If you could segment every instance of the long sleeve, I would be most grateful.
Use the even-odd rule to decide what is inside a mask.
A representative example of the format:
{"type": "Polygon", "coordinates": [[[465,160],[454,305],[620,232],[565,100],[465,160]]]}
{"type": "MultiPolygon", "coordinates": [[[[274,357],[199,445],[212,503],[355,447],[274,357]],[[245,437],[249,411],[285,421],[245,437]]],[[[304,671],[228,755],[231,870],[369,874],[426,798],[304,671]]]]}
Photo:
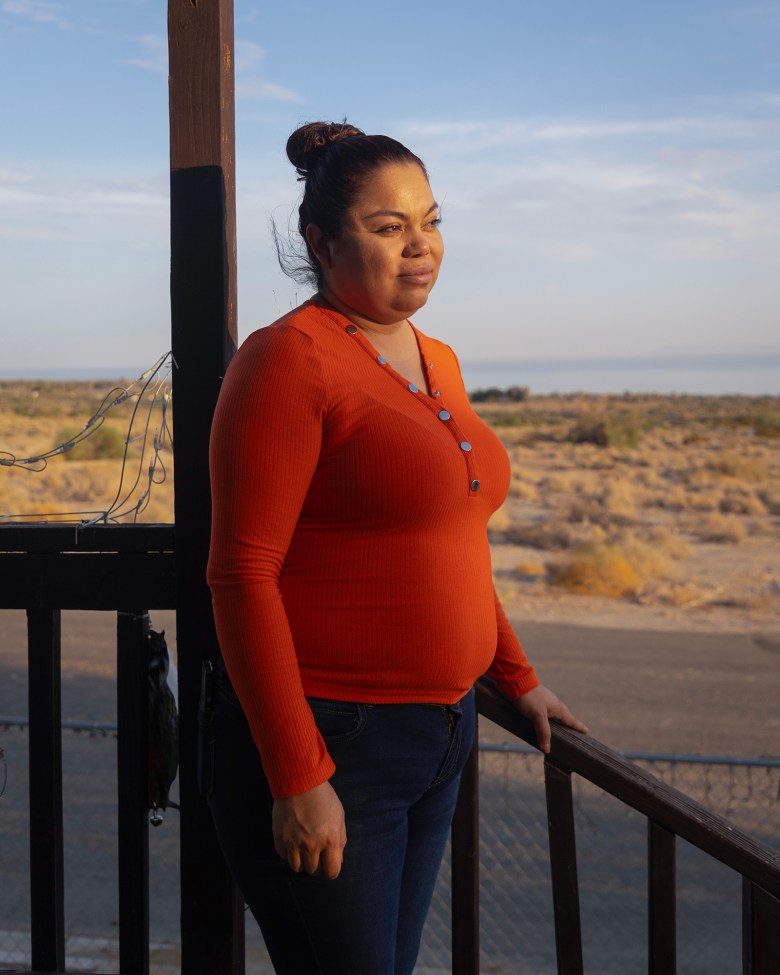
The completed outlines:
{"type": "Polygon", "coordinates": [[[246,713],[275,797],[306,791],[330,777],[334,769],[305,700],[294,643],[279,587],[280,572],[319,456],[322,430],[324,392],[317,358],[312,351],[310,338],[293,329],[267,328],[253,334],[242,347],[227,371],[214,421],[210,452],[213,512],[212,537],[208,574],[218,635],[225,663],[246,713]]]}
{"type": "Polygon", "coordinates": [[[486,674],[495,680],[499,690],[508,700],[513,700],[540,685],[533,666],[529,663],[521,644],[506,616],[497,594],[494,592],[497,624],[497,644],[496,655],[486,674]]]}

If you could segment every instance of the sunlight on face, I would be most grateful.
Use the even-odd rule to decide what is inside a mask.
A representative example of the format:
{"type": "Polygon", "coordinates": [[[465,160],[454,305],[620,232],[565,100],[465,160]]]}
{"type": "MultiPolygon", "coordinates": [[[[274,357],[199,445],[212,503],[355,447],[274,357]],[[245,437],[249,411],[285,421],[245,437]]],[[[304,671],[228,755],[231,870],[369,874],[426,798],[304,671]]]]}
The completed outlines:
{"type": "MultiPolygon", "coordinates": [[[[403,321],[424,305],[436,281],[443,253],[443,244],[439,228],[439,209],[424,173],[417,164],[388,164],[377,171],[359,194],[345,217],[341,235],[335,240],[326,240],[319,235],[315,249],[323,271],[323,294],[350,317],[373,323],[390,325],[403,321]]],[[[315,227],[312,237],[318,237],[315,227]]]]}

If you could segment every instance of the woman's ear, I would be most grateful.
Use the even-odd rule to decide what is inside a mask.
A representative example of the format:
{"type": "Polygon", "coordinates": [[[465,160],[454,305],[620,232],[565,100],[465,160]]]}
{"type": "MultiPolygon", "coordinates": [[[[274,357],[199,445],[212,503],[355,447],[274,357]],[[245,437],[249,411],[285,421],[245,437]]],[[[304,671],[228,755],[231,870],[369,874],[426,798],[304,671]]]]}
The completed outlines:
{"type": "Polygon", "coordinates": [[[305,233],[306,241],[314,254],[320,266],[324,270],[329,270],[331,266],[331,256],[328,240],[317,225],[311,223],[307,225],[305,233]]]}

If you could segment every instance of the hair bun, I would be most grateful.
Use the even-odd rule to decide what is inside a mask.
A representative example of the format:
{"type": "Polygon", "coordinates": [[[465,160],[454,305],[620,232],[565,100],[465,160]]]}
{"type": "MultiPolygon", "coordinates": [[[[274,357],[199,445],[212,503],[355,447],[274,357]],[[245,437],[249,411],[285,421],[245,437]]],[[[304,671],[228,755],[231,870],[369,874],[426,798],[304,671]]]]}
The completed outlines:
{"type": "Polygon", "coordinates": [[[360,130],[345,121],[340,123],[324,122],[311,122],[300,127],[291,134],[286,145],[286,151],[288,158],[297,171],[300,177],[305,178],[311,166],[311,153],[320,148],[353,136],[365,134],[360,130]]]}

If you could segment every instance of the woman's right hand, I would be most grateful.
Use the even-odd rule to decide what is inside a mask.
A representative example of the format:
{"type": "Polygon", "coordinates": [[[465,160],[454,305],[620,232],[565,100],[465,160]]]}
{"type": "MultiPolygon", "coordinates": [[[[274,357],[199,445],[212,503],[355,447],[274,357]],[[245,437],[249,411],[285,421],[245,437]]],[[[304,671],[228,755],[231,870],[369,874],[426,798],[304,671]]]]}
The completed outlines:
{"type": "Polygon", "coordinates": [[[274,800],[272,818],[274,845],[278,854],[287,861],[292,870],[299,872],[303,869],[312,876],[321,869],[327,878],[335,879],[341,871],[346,835],[345,820],[343,807],[333,787],[327,781],[305,792],[274,800]]]}

